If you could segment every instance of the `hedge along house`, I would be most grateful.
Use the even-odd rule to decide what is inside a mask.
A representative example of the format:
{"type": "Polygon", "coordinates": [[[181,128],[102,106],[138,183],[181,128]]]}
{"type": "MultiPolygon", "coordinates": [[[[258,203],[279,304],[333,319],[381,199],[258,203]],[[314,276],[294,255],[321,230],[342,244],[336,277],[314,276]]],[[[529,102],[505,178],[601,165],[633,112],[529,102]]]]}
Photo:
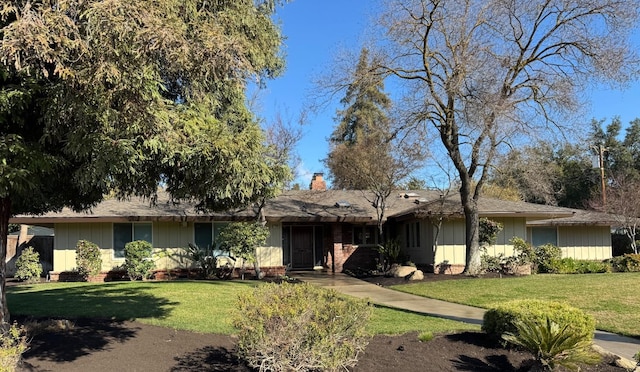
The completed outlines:
{"type": "MultiPolygon", "coordinates": [[[[375,268],[380,256],[376,248],[381,242],[377,232],[377,215],[370,192],[351,190],[326,190],[320,175],[316,175],[311,190],[287,191],[266,203],[263,212],[270,234],[265,246],[257,249],[258,264],[269,275],[284,274],[286,268],[297,270],[320,268],[339,273],[346,268],[375,268]]],[[[148,240],[159,253],[156,262],[157,269],[188,268],[192,266],[182,249],[192,242],[202,246],[212,244],[221,227],[232,221],[255,221],[256,212],[252,208],[218,213],[199,213],[192,204],[171,202],[166,194],[160,193],[156,205],[140,199],[121,201],[113,199],[105,200],[87,213],[77,213],[69,210],[37,216],[17,216],[10,222],[53,227],[55,231],[52,279],[75,268],[75,247],[78,240],[89,240],[101,247],[103,255],[103,271],[110,271],[124,263],[124,244],[134,240],[148,240]]],[[[385,238],[396,239],[408,259],[428,270],[454,273],[463,270],[465,259],[465,242],[464,219],[457,197],[441,197],[438,191],[423,190],[412,192],[398,192],[389,197],[384,224],[385,238]]],[[[485,198],[479,201],[480,215],[502,223],[505,227],[488,253],[511,255],[513,250],[509,240],[516,235],[536,244],[555,243],[561,247],[566,256],[583,259],[603,259],[611,256],[611,222],[603,215],[563,208],[485,198]]]]}

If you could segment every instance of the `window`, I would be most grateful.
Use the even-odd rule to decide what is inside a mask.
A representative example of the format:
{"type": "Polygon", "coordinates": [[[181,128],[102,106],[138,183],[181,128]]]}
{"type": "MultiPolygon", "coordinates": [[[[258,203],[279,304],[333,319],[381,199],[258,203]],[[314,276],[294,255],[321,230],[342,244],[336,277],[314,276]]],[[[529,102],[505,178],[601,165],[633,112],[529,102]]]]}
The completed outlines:
{"type": "Polygon", "coordinates": [[[405,225],[406,244],[408,248],[413,248],[420,247],[421,242],[420,241],[420,225],[419,221],[414,223],[409,223],[405,225]]]}
{"type": "Polygon", "coordinates": [[[531,233],[532,231],[531,243],[535,247],[546,244],[552,244],[557,246],[557,229],[554,227],[533,227],[531,233]]]}
{"type": "Polygon", "coordinates": [[[375,244],[377,241],[377,226],[353,226],[353,243],[357,245],[362,244],[375,244]]]}
{"type": "Polygon", "coordinates": [[[114,257],[119,258],[123,258],[125,245],[130,242],[140,240],[146,241],[152,243],[152,223],[114,223],[113,227],[114,257]]]}
{"type": "MultiPolygon", "coordinates": [[[[214,242],[218,237],[222,228],[228,224],[226,223],[194,223],[194,242],[198,247],[203,248],[210,248],[214,246],[214,242]]],[[[216,255],[221,253],[219,252],[215,252],[216,255]]]]}
{"type": "Polygon", "coordinates": [[[213,240],[213,229],[211,223],[194,223],[194,242],[198,247],[203,248],[210,248],[212,244],[213,240]]]}

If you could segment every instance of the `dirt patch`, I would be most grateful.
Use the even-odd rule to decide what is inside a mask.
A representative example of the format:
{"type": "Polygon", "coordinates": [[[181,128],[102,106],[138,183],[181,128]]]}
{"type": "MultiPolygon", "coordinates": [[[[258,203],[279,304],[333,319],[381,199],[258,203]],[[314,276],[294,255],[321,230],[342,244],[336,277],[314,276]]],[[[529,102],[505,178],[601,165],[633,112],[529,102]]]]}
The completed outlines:
{"type": "MultiPolygon", "coordinates": [[[[197,333],[147,325],[138,322],[102,320],[74,320],[74,328],[67,330],[34,335],[20,371],[106,371],[111,372],[115,370],[141,371],[253,371],[237,358],[235,351],[235,337],[229,336],[197,333]]],[[[440,335],[427,342],[419,342],[417,333],[410,333],[398,336],[374,336],[359,360],[358,365],[351,371],[375,371],[391,369],[398,371],[518,371],[532,359],[531,354],[522,351],[506,350],[486,338],[482,333],[465,332],[451,335],[440,335]]],[[[606,360],[596,366],[584,367],[582,371],[620,372],[625,370],[611,365],[612,360],[606,360]]]]}

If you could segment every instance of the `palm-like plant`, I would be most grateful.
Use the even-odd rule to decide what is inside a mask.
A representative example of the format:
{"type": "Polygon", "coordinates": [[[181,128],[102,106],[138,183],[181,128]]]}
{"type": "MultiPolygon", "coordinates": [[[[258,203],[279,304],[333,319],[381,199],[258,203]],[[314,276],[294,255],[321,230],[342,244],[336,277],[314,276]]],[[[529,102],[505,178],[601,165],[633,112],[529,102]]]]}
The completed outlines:
{"type": "Polygon", "coordinates": [[[546,322],[542,323],[537,321],[528,319],[519,321],[515,324],[518,333],[505,333],[502,337],[506,341],[524,348],[533,353],[536,359],[536,365],[531,369],[538,371],[553,371],[559,365],[571,370],[579,370],[579,364],[594,364],[600,361],[600,356],[591,349],[592,341],[583,335],[577,334],[570,329],[569,324],[561,326],[546,317],[546,322]]]}

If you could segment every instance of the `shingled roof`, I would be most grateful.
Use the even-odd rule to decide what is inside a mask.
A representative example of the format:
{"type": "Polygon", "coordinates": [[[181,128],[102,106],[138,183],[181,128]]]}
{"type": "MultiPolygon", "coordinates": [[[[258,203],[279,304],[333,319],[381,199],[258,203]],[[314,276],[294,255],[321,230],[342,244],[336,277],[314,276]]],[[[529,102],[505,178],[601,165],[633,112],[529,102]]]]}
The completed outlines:
{"type": "MultiPolygon", "coordinates": [[[[548,219],[574,216],[575,210],[559,207],[515,201],[510,201],[491,198],[480,198],[478,202],[478,209],[481,216],[486,217],[522,217],[539,219],[543,218],[548,219]]],[[[438,215],[462,218],[464,214],[459,194],[453,195],[435,197],[431,194],[429,198],[416,198],[416,203],[411,209],[395,214],[392,216],[400,218],[411,214],[417,218],[438,215]]]]}
{"type": "MultiPolygon", "coordinates": [[[[154,205],[149,200],[134,198],[128,200],[106,199],[87,212],[75,212],[66,208],[59,212],[52,212],[38,216],[21,215],[14,218],[10,222],[37,225],[68,222],[167,221],[219,221],[250,220],[256,217],[256,211],[252,208],[222,212],[204,213],[197,210],[194,203],[172,201],[166,193],[160,192],[154,205]]],[[[370,191],[352,190],[328,190],[324,191],[304,190],[290,190],[267,202],[262,212],[268,221],[287,222],[345,222],[374,224],[377,220],[376,210],[373,204],[374,196],[370,191]]],[[[606,215],[572,209],[489,198],[481,198],[478,203],[480,215],[486,217],[524,217],[530,220],[541,220],[535,224],[581,224],[609,224],[612,219],[606,215]]],[[[395,191],[388,199],[385,214],[388,218],[402,219],[407,218],[423,218],[434,215],[446,215],[452,218],[463,218],[459,194],[442,196],[439,191],[431,190],[395,191]]]]}
{"type": "Polygon", "coordinates": [[[574,209],[573,211],[573,215],[569,217],[540,220],[530,221],[526,224],[529,226],[611,226],[615,227],[620,225],[620,222],[623,218],[613,215],[599,212],[574,209]]]}

